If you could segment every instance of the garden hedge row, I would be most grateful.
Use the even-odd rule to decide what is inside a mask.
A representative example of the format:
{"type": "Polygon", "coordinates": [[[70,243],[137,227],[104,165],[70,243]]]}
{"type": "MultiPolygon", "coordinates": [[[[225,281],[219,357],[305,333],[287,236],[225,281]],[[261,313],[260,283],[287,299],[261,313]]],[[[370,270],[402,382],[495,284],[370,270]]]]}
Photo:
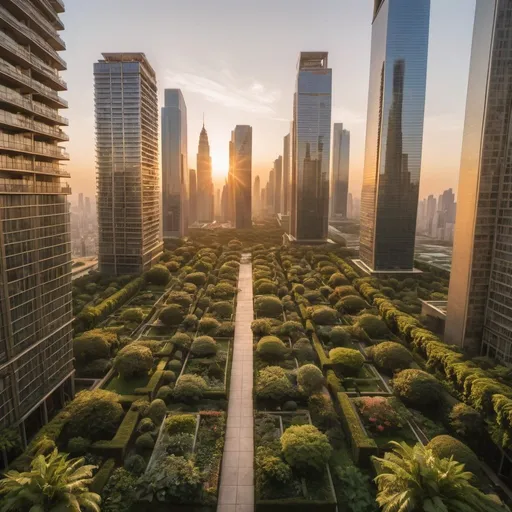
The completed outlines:
{"type": "Polygon", "coordinates": [[[148,395],[149,399],[152,400],[155,398],[158,386],[160,382],[167,364],[169,361],[168,357],[162,359],[158,362],[157,366],[148,383],[147,386],[135,389],[135,394],[140,395],[148,395]]]}
{"type": "Polygon", "coordinates": [[[314,331],[311,335],[312,337],[313,345],[318,357],[320,365],[322,370],[326,370],[332,366],[330,359],[326,355],[323,346],[316,333],[314,331]]]}
{"type": "Polygon", "coordinates": [[[90,487],[90,491],[100,495],[107,482],[110,477],[115,469],[116,463],[115,459],[111,458],[107,459],[97,472],[90,487]]]}
{"type": "Polygon", "coordinates": [[[349,439],[353,458],[356,464],[368,468],[371,463],[371,457],[378,454],[378,448],[374,440],[367,435],[355,410],[351,402],[349,397],[346,393],[340,392],[335,395],[336,402],[339,406],[341,412],[340,417],[346,434],[349,439]]]}

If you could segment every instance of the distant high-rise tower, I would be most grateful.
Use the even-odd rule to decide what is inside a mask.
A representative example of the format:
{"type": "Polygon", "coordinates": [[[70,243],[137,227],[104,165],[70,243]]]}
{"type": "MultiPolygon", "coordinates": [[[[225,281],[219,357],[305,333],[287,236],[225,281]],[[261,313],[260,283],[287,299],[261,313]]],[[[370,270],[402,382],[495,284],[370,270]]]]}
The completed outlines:
{"type": "Polygon", "coordinates": [[[225,223],[228,219],[228,187],[227,183],[225,183],[222,189],[221,200],[221,220],[225,223]]]}
{"type": "Polygon", "coordinates": [[[20,435],[23,448],[48,418],[50,413],[63,406],[65,398],[72,398],[74,366],[73,368],[70,216],[67,196],[72,192],[63,179],[70,177],[69,171],[60,165],[69,158],[61,144],[69,138],[61,128],[69,123],[58,110],[67,107],[67,101],[59,94],[68,88],[60,73],[66,69],[66,63],[59,53],[67,48],[59,33],[64,27],[59,15],[65,11],[62,1],[43,2],[26,0],[2,1],[0,9],[1,32],[0,95],[0,413],[0,431],[20,435]]]}
{"type": "Polygon", "coordinates": [[[353,198],[352,193],[349,193],[348,195],[347,206],[347,217],[348,219],[352,219],[353,217],[353,198]]]}
{"type": "Polygon", "coordinates": [[[164,106],[161,111],[162,163],[162,203],[163,237],[184,237],[188,231],[188,186],[189,182],[187,152],[187,112],[185,102],[181,90],[177,89],[166,89],[164,93],[164,106]]]}
{"type": "Polygon", "coordinates": [[[283,163],[283,159],[281,155],[274,161],[275,181],[274,204],[274,213],[282,213],[282,183],[283,169],[282,171],[283,163]]]}
{"type": "Polygon", "coordinates": [[[189,203],[189,224],[193,224],[197,219],[197,178],[195,169],[189,169],[189,192],[190,196],[189,203]]]}
{"type": "Polygon", "coordinates": [[[200,134],[197,157],[197,217],[200,222],[212,222],[214,217],[214,196],[212,176],[212,164],[210,154],[210,150],[207,132],[204,125],[204,123],[200,134]]]}
{"type": "Polygon", "coordinates": [[[512,0],[478,0],[476,6],[460,173],[458,195],[459,199],[455,229],[452,266],[449,289],[445,338],[447,342],[456,344],[471,352],[491,356],[507,363],[512,363],[512,211],[510,207],[512,192],[509,185],[512,181],[512,151],[510,126],[512,115],[512,32],[510,25],[512,14],[512,0]]]}
{"type": "Polygon", "coordinates": [[[253,197],[252,209],[253,213],[259,213],[260,209],[261,186],[260,181],[260,175],[256,176],[254,180],[253,197]]]}
{"type": "Polygon", "coordinates": [[[247,229],[252,227],[252,209],[251,205],[252,201],[252,127],[247,125],[237,125],[233,132],[232,146],[233,150],[234,185],[235,197],[235,225],[237,229],[247,229]]]}
{"type": "Polygon", "coordinates": [[[343,129],[343,123],[334,123],[333,132],[332,172],[331,183],[331,215],[335,216],[340,215],[347,219],[347,202],[349,179],[350,149],[350,131],[343,129]]]}
{"type": "Polygon", "coordinates": [[[413,271],[416,222],[422,147],[429,28],[430,0],[376,0],[373,23],[365,159],[361,206],[360,258],[368,271],[413,271]]]}
{"type": "Polygon", "coordinates": [[[291,189],[290,185],[291,169],[291,154],[290,133],[284,137],[283,144],[283,189],[282,212],[285,214],[289,214],[290,210],[290,197],[291,189]]]}
{"type": "Polygon", "coordinates": [[[275,214],[274,208],[275,200],[274,201],[275,187],[275,171],[273,168],[269,173],[269,177],[266,190],[266,198],[267,214],[275,214]]]}
{"type": "Polygon", "coordinates": [[[160,211],[158,153],[158,108],[156,75],[143,53],[103,53],[103,59],[94,64],[97,161],[99,254],[99,271],[109,275],[138,274],[150,268],[158,259],[162,251],[162,242],[160,238],[160,211]]]}
{"type": "Polygon", "coordinates": [[[231,138],[229,142],[229,166],[227,182],[227,202],[228,214],[227,218],[232,224],[234,226],[236,221],[235,216],[235,162],[234,139],[234,130],[231,133],[231,138]]]}
{"type": "Polygon", "coordinates": [[[299,60],[293,113],[294,117],[293,125],[292,192],[291,234],[299,241],[318,241],[327,239],[328,229],[329,191],[329,165],[330,157],[332,70],[328,68],[328,52],[301,52],[299,60]]]}

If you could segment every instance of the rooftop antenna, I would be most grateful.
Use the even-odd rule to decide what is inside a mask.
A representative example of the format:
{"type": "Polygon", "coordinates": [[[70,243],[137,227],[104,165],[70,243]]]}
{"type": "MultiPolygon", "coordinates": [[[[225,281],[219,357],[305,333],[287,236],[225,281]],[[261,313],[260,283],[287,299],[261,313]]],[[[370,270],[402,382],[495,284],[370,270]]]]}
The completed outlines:
{"type": "Polygon", "coordinates": [[[204,124],[205,126],[204,119],[204,111],[203,114],[203,130],[204,128],[204,124]]]}

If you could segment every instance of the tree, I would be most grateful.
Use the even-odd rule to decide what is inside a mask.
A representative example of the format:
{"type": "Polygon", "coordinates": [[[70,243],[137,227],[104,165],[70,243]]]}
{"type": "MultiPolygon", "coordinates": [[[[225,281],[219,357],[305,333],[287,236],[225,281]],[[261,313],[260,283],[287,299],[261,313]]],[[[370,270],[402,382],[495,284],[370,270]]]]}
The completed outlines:
{"type": "Polygon", "coordinates": [[[32,512],[56,512],[64,510],[71,512],[91,511],[100,512],[100,495],[88,491],[89,485],[92,481],[92,474],[96,466],[90,465],[84,465],[84,458],[68,459],[68,454],[62,454],[56,448],[48,456],[39,455],[32,460],[30,472],[8,471],[0,482],[0,495],[5,496],[1,501],[0,512],[28,510],[32,512]]]}
{"type": "Polygon", "coordinates": [[[134,344],[128,345],[119,351],[114,360],[114,367],[123,379],[128,379],[146,374],[153,367],[153,357],[150,349],[144,346],[134,344]]]}
{"type": "Polygon", "coordinates": [[[472,473],[465,471],[463,465],[452,459],[441,459],[436,457],[433,452],[419,443],[412,447],[403,442],[399,443],[392,441],[393,450],[385,454],[384,458],[374,458],[374,462],[379,466],[379,473],[375,480],[378,486],[377,502],[382,508],[382,512],[413,512],[417,511],[434,512],[503,512],[504,509],[493,500],[472,485],[470,481],[473,477],[472,473]]]}
{"type": "Polygon", "coordinates": [[[156,265],[150,269],[146,274],[146,279],[152,284],[164,286],[170,281],[171,275],[169,271],[165,266],[161,265],[156,265]]]}

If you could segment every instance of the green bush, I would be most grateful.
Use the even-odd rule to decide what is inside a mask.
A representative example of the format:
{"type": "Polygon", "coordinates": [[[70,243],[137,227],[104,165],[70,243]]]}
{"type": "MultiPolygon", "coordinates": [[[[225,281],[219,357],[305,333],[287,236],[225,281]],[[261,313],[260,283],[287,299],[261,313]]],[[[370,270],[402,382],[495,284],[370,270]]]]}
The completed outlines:
{"type": "Polygon", "coordinates": [[[333,309],[329,307],[325,306],[321,306],[313,309],[310,314],[311,319],[315,324],[322,325],[335,325],[338,321],[338,317],[337,312],[333,309]]]}
{"type": "Polygon", "coordinates": [[[176,374],[177,374],[181,371],[182,365],[181,361],[177,360],[172,360],[167,364],[166,368],[171,371],[172,371],[176,374]]]}
{"type": "Polygon", "coordinates": [[[168,269],[163,265],[155,265],[146,273],[146,277],[147,281],[155,285],[164,286],[170,281],[171,275],[168,269]]]}
{"type": "Polygon", "coordinates": [[[180,433],[194,434],[196,429],[196,417],[191,414],[177,414],[168,417],[166,421],[165,427],[168,434],[172,435],[180,433]]]}
{"type": "Polygon", "coordinates": [[[143,347],[147,348],[152,352],[150,353],[154,356],[159,353],[162,349],[163,345],[160,341],[148,339],[142,339],[140,340],[134,341],[131,345],[131,346],[136,347],[143,347]]]}
{"type": "Polygon", "coordinates": [[[212,337],[204,335],[206,336],[200,336],[194,339],[191,348],[191,352],[194,356],[199,357],[207,357],[214,356],[217,352],[218,347],[215,340],[212,337]]]}
{"type": "Polygon", "coordinates": [[[336,307],[340,312],[348,314],[354,314],[358,313],[367,307],[366,303],[360,296],[356,295],[349,295],[341,298],[336,305],[336,307]]]}
{"type": "Polygon", "coordinates": [[[383,342],[371,348],[370,353],[373,360],[378,368],[389,371],[400,371],[409,368],[413,360],[412,354],[403,346],[401,344],[394,342],[383,342]]]}
{"type": "Polygon", "coordinates": [[[293,321],[285,321],[279,328],[279,334],[282,336],[287,336],[293,339],[297,339],[300,335],[304,335],[304,327],[301,322],[293,321]]]}
{"type": "Polygon", "coordinates": [[[303,295],[305,292],[305,287],[301,284],[294,284],[292,290],[300,295],[303,295]]]}
{"type": "Polygon", "coordinates": [[[265,336],[271,334],[272,326],[268,319],[263,318],[252,321],[251,326],[252,331],[255,336],[265,336]]]}
{"type": "Polygon", "coordinates": [[[196,315],[194,314],[189,314],[184,317],[183,324],[183,326],[188,330],[193,330],[197,329],[198,323],[198,319],[196,315]]]}
{"type": "Polygon", "coordinates": [[[352,465],[343,466],[334,466],[334,477],[341,483],[336,487],[339,493],[338,499],[347,507],[346,512],[378,512],[379,508],[376,502],[376,493],[369,477],[358,468],[352,465]]]}
{"type": "Polygon", "coordinates": [[[343,326],[336,326],[331,329],[329,336],[329,340],[334,347],[342,347],[346,345],[350,344],[352,338],[351,335],[351,331],[350,327],[343,326]]]}
{"type": "Polygon", "coordinates": [[[140,308],[128,308],[122,312],[121,317],[120,315],[121,320],[128,322],[134,322],[141,323],[145,316],[143,310],[140,308]]]}
{"type": "Polygon", "coordinates": [[[215,299],[231,299],[235,296],[236,292],[236,288],[228,283],[220,283],[215,285],[212,291],[212,297],[215,299]]]}
{"type": "Polygon", "coordinates": [[[261,487],[274,486],[280,486],[288,484],[292,479],[293,475],[290,466],[284,462],[281,458],[268,452],[269,451],[260,449],[256,454],[255,460],[257,479],[261,481],[261,487]]]}
{"type": "Polygon", "coordinates": [[[199,331],[203,333],[210,334],[212,334],[216,332],[216,331],[220,326],[220,322],[214,318],[212,317],[203,317],[199,322],[199,331]]]}
{"type": "Polygon", "coordinates": [[[175,261],[170,261],[164,266],[171,272],[176,272],[180,269],[180,265],[179,262],[175,261]]]}
{"type": "Polygon", "coordinates": [[[230,302],[224,301],[220,301],[222,302],[217,302],[212,304],[210,308],[211,313],[216,317],[222,319],[230,319],[233,314],[233,306],[230,302]]]}
{"type": "Polygon", "coordinates": [[[337,296],[336,297],[340,298],[348,296],[358,296],[356,290],[353,286],[349,285],[345,285],[341,286],[338,286],[335,288],[333,293],[337,296]]]}
{"type": "Polygon", "coordinates": [[[297,372],[297,382],[300,388],[305,394],[309,396],[316,392],[321,391],[324,383],[324,378],[322,373],[319,368],[312,364],[307,364],[300,367],[297,372]]]}
{"type": "Polygon", "coordinates": [[[90,362],[80,368],[79,372],[79,376],[83,378],[100,378],[106,375],[111,368],[112,367],[112,363],[110,359],[97,359],[90,362]]]}
{"type": "Polygon", "coordinates": [[[259,340],[257,344],[256,353],[263,359],[270,361],[275,361],[284,359],[288,352],[288,350],[282,340],[275,336],[264,336],[259,340]]]}
{"type": "Polygon", "coordinates": [[[178,325],[183,321],[184,315],[182,309],[179,305],[175,304],[171,304],[163,309],[160,314],[159,319],[165,326],[170,327],[178,325]]]}
{"type": "Polygon", "coordinates": [[[155,426],[151,418],[147,417],[148,418],[143,418],[139,423],[137,430],[140,433],[144,433],[151,432],[154,430],[155,426]]]}
{"type": "Polygon", "coordinates": [[[181,456],[185,456],[191,453],[193,447],[194,437],[192,434],[184,433],[177,433],[169,437],[166,449],[167,453],[171,455],[181,456]]]}
{"type": "Polygon", "coordinates": [[[453,406],[449,415],[450,425],[453,430],[459,435],[471,440],[479,438],[482,434],[485,426],[482,416],[477,410],[463,403],[458,403],[453,406]]]}
{"type": "Polygon", "coordinates": [[[270,295],[264,295],[256,297],[255,301],[255,305],[256,311],[259,317],[279,318],[282,314],[282,305],[280,300],[278,297],[270,295]]]}
{"type": "Polygon", "coordinates": [[[94,360],[101,359],[108,359],[110,355],[110,342],[109,338],[105,333],[98,329],[84,333],[77,337],[73,341],[73,354],[78,363],[84,365],[94,360]]]}
{"type": "Polygon", "coordinates": [[[185,279],[185,282],[190,282],[196,285],[197,286],[201,286],[205,284],[207,279],[205,273],[201,272],[195,272],[188,274],[185,279]]]}
{"type": "Polygon", "coordinates": [[[441,398],[443,390],[442,386],[438,380],[433,376],[423,371],[414,369],[407,369],[400,372],[393,380],[393,387],[396,395],[410,405],[416,406],[417,409],[423,406],[430,406],[439,402],[441,398]]]}
{"type": "Polygon", "coordinates": [[[155,443],[153,438],[150,433],[143,433],[136,439],[135,443],[135,447],[137,452],[142,454],[146,453],[154,448],[155,443]]]}
{"type": "Polygon", "coordinates": [[[255,389],[257,398],[263,400],[270,400],[278,402],[283,402],[291,397],[295,394],[294,389],[287,375],[286,371],[279,367],[275,366],[270,366],[259,371],[257,375],[255,389]]]}
{"type": "Polygon", "coordinates": [[[162,385],[158,390],[156,396],[156,398],[164,400],[164,402],[168,402],[172,396],[173,392],[171,387],[166,385],[162,385]]]}
{"type": "Polygon", "coordinates": [[[347,279],[343,274],[339,273],[336,273],[332,274],[328,281],[329,286],[333,288],[335,288],[339,286],[347,285],[350,283],[347,279]]]}
{"type": "Polygon", "coordinates": [[[85,454],[91,446],[91,440],[83,437],[74,437],[69,440],[67,446],[67,451],[74,456],[81,455],[85,454]]]}
{"type": "Polygon", "coordinates": [[[176,304],[180,306],[184,310],[188,310],[192,303],[192,298],[190,294],[186,292],[182,291],[172,291],[169,296],[168,301],[167,299],[167,304],[176,304]]]}
{"type": "Polygon", "coordinates": [[[364,314],[357,319],[356,326],[364,330],[369,337],[373,339],[384,339],[390,335],[389,331],[386,325],[379,317],[372,315],[368,314],[364,314]]]}
{"type": "Polygon", "coordinates": [[[329,355],[332,363],[338,366],[339,369],[343,376],[357,376],[363,366],[365,360],[363,355],[358,350],[347,348],[338,347],[330,350],[329,355]]]}
{"type": "Polygon", "coordinates": [[[152,420],[155,425],[159,425],[163,420],[167,412],[167,408],[165,402],[161,399],[154,399],[150,404],[147,410],[146,416],[152,420]]]}
{"type": "Polygon", "coordinates": [[[190,375],[183,375],[177,382],[174,389],[174,398],[179,401],[190,403],[201,400],[208,387],[204,379],[197,375],[188,374],[190,375]]]}
{"type": "Polygon", "coordinates": [[[294,401],[286,401],[283,405],[282,407],[283,411],[287,411],[292,412],[297,410],[298,408],[298,404],[294,401]]]}
{"type": "Polygon", "coordinates": [[[135,454],[126,458],[124,464],[124,468],[131,473],[138,476],[142,474],[146,467],[146,463],[144,459],[141,455],[135,454]]]}
{"type": "Polygon", "coordinates": [[[142,375],[147,374],[153,365],[153,357],[150,349],[143,346],[133,344],[125,347],[119,351],[114,360],[114,368],[123,379],[128,379],[142,375]]]}
{"type": "Polygon", "coordinates": [[[453,457],[454,460],[465,465],[465,470],[471,472],[478,478],[482,477],[482,466],[477,456],[467,445],[448,435],[441,435],[435,437],[427,444],[427,448],[431,450],[437,458],[448,458],[453,457]]]}
{"type": "Polygon", "coordinates": [[[303,296],[310,304],[316,305],[314,304],[320,304],[324,302],[324,298],[322,294],[319,291],[315,290],[306,290],[303,296]]]}
{"type": "Polygon", "coordinates": [[[235,325],[233,322],[222,322],[216,331],[216,336],[221,338],[224,337],[234,337],[235,325]]]}
{"type": "Polygon", "coordinates": [[[256,294],[261,295],[276,295],[278,290],[277,287],[273,282],[268,279],[260,279],[255,282],[255,290],[256,294]]]}
{"type": "Polygon", "coordinates": [[[186,333],[178,332],[172,336],[170,340],[176,349],[181,349],[188,350],[192,344],[192,340],[190,336],[186,333]]]}
{"type": "Polygon", "coordinates": [[[132,404],[130,408],[131,411],[135,412],[139,412],[142,417],[146,416],[150,405],[149,400],[146,398],[142,398],[135,400],[132,404]]]}
{"type": "Polygon", "coordinates": [[[314,350],[309,339],[304,337],[299,339],[293,346],[293,352],[295,356],[299,362],[310,361],[314,359],[314,350]]]}
{"type": "Polygon", "coordinates": [[[291,426],[284,432],[280,439],[281,445],[286,462],[293,468],[301,472],[314,471],[323,471],[332,453],[332,449],[327,437],[312,425],[303,425],[299,426],[291,426]]]}
{"type": "Polygon", "coordinates": [[[170,370],[164,370],[162,374],[162,382],[166,384],[168,384],[172,383],[176,381],[176,373],[170,370]]]}

